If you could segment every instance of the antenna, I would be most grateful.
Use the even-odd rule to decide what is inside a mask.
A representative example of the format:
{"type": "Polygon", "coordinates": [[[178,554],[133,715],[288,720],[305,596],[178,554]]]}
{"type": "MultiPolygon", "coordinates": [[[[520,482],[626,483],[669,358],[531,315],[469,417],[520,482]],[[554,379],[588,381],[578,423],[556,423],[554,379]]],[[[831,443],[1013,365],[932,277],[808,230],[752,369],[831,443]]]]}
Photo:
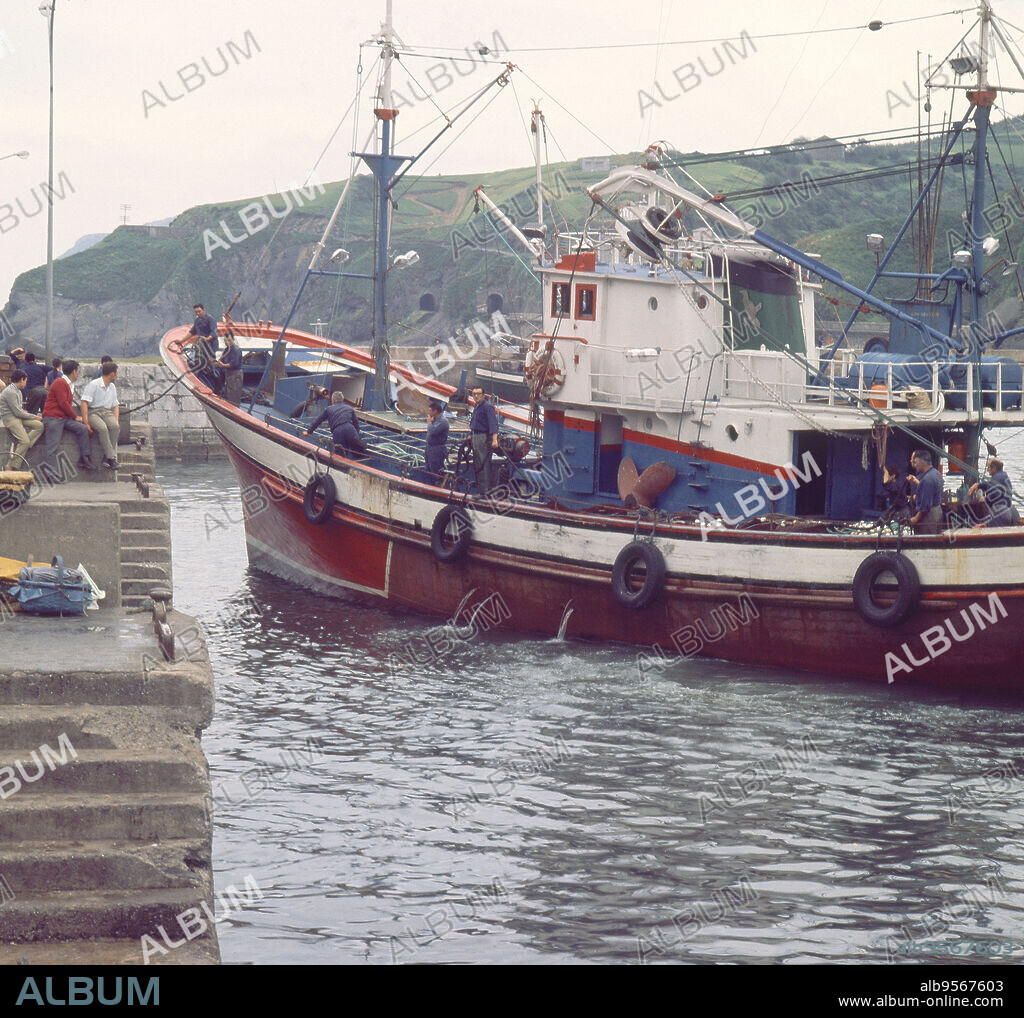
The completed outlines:
{"type": "Polygon", "coordinates": [[[120,204],[122,226],[127,224],[128,216],[133,207],[131,204],[125,203],[120,204]]]}

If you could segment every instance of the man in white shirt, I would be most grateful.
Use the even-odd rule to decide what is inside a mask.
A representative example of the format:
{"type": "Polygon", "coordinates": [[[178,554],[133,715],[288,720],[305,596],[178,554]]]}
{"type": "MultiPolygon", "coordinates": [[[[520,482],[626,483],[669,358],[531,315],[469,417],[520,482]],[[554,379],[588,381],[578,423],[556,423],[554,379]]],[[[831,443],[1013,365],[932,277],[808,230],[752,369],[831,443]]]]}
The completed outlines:
{"type": "Polygon", "coordinates": [[[113,361],[103,364],[101,376],[90,381],[84,388],[81,398],[82,421],[90,433],[96,432],[103,450],[103,465],[116,470],[119,465],[116,458],[116,447],[120,429],[119,424],[119,404],[115,383],[118,367],[113,361]]]}

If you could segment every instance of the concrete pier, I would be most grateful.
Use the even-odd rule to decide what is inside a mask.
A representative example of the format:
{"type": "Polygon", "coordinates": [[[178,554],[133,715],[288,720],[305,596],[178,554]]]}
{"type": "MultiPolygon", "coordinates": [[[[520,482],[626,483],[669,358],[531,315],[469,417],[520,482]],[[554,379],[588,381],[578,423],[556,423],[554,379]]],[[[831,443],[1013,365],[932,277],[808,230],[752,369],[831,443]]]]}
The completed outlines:
{"type": "Polygon", "coordinates": [[[210,780],[199,737],[213,717],[213,677],[202,633],[196,621],[172,610],[167,617],[175,635],[174,660],[167,660],[157,640],[151,610],[139,607],[154,587],[172,585],[168,505],[153,476],[152,446],[129,464],[135,446],[120,447],[121,472],[89,479],[83,470],[65,483],[38,487],[25,504],[0,510],[0,556],[22,560],[31,554],[39,564],[60,553],[70,569],[82,562],[107,594],[100,610],[65,619],[12,613],[8,601],[0,601],[0,963],[215,963],[220,960],[215,924],[205,916],[219,911],[213,892],[210,780]]]}

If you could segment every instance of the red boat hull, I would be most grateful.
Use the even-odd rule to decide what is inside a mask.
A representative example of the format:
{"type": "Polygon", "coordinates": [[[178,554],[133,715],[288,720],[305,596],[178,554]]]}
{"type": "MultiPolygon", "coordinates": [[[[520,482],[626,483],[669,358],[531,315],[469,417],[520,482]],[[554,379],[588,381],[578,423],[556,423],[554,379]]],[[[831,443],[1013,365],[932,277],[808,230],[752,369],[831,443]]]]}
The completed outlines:
{"type": "MultiPolygon", "coordinates": [[[[335,595],[348,593],[386,602],[392,606],[449,619],[463,605],[457,625],[469,624],[464,598],[474,590],[469,607],[490,600],[487,617],[512,630],[555,636],[569,608],[566,637],[639,644],[638,675],[656,675],[693,655],[812,672],[822,675],[971,691],[1017,692],[1024,688],[1020,663],[1024,654],[1024,605],[1017,591],[999,591],[998,602],[961,592],[923,597],[918,611],[904,624],[885,629],[867,625],[857,613],[850,594],[777,585],[705,582],[669,576],[663,596],[645,610],[622,608],[612,593],[610,572],[556,560],[523,559],[488,547],[472,547],[463,561],[440,563],[431,550],[429,525],[418,531],[376,521],[340,505],[325,525],[310,525],[302,512],[301,489],[291,488],[286,498],[248,501],[245,520],[251,565],[285,579],[335,595]],[[960,637],[973,625],[972,637],[961,642],[949,636],[949,621],[960,637]]],[[[284,493],[283,481],[228,446],[243,487],[284,493]]]]}
{"type": "MultiPolygon", "coordinates": [[[[468,506],[477,519],[467,554],[458,562],[440,562],[431,548],[430,529],[437,512],[450,501],[450,493],[321,451],[316,456],[338,484],[339,500],[323,525],[310,524],[303,511],[304,486],[311,473],[311,445],[214,396],[190,375],[184,381],[203,404],[227,449],[240,479],[251,565],[332,596],[351,594],[449,620],[448,631],[475,634],[482,626],[526,632],[638,645],[637,670],[641,678],[697,655],[758,666],[967,692],[1020,693],[1024,687],[1024,529],[968,531],[957,535],[955,548],[946,536],[881,539],[882,550],[901,548],[921,576],[921,600],[905,622],[885,629],[866,623],[855,606],[850,584],[859,564],[880,547],[876,536],[726,530],[703,533],[695,525],[662,523],[655,537],[669,564],[663,589],[648,607],[638,610],[621,606],[612,591],[612,565],[618,552],[636,536],[636,521],[628,516],[589,515],[532,505],[468,506]]],[[[164,339],[164,358],[180,372],[185,362],[175,344],[185,333],[181,328],[164,339]]],[[[324,341],[298,334],[309,346],[324,341]]]]}

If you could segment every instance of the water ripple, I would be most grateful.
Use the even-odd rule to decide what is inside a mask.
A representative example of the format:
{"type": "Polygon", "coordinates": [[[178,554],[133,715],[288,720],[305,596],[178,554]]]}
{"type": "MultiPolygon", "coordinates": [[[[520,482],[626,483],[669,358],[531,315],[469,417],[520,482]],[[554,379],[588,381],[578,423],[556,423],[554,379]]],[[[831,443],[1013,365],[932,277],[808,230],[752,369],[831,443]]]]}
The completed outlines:
{"type": "Polygon", "coordinates": [[[780,673],[692,659],[640,680],[633,648],[518,638],[495,631],[463,644],[435,663],[393,672],[387,660],[412,639],[422,644],[433,621],[310,594],[248,569],[237,515],[238,493],[221,466],[167,465],[161,478],[172,501],[176,605],[201,620],[217,676],[217,714],[204,739],[214,790],[217,888],[254,876],[267,897],[220,928],[224,960],[260,962],[626,962],[853,962],[884,959],[904,937],[1013,941],[1020,958],[1024,899],[1021,781],[986,782],[983,772],[1021,755],[1021,711],[1017,706],[780,673]]]}

